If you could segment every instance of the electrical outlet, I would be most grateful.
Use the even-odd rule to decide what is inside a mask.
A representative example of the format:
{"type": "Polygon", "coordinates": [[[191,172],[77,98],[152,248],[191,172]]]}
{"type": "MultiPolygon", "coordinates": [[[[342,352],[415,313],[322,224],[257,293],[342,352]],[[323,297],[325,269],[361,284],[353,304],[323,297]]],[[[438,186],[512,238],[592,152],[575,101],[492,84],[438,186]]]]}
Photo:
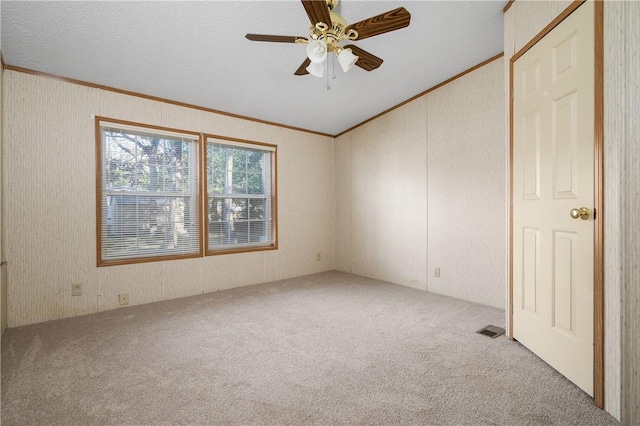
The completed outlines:
{"type": "Polygon", "coordinates": [[[320,261],[321,259],[321,254],[322,253],[318,252],[316,258],[317,261],[320,261]]]}
{"type": "Polygon", "coordinates": [[[129,303],[129,294],[127,293],[122,293],[118,295],[118,303],[121,305],[128,305],[129,303]]]}
{"type": "Polygon", "coordinates": [[[72,296],[81,296],[82,294],[82,284],[80,283],[72,283],[72,296]]]}
{"type": "Polygon", "coordinates": [[[441,275],[440,267],[436,267],[434,270],[434,277],[438,277],[438,279],[441,275]]]}

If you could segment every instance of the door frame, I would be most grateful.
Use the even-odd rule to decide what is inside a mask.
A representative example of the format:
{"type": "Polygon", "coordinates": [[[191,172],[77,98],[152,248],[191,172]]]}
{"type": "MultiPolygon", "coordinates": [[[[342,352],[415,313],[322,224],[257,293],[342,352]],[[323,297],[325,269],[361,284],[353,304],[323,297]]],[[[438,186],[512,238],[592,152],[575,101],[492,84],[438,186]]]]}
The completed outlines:
{"type": "MultiPolygon", "coordinates": [[[[604,5],[602,0],[589,0],[595,2],[595,20],[594,91],[595,96],[594,103],[594,177],[595,181],[594,192],[594,320],[593,328],[594,334],[594,402],[597,407],[604,409],[604,217],[604,83],[604,29],[603,25],[604,17],[604,5]]],[[[509,338],[513,341],[513,193],[513,104],[514,82],[513,72],[514,62],[519,58],[587,0],[579,0],[573,2],[559,15],[514,55],[510,58],[509,71],[509,167],[508,251],[508,306],[509,338]]]]}

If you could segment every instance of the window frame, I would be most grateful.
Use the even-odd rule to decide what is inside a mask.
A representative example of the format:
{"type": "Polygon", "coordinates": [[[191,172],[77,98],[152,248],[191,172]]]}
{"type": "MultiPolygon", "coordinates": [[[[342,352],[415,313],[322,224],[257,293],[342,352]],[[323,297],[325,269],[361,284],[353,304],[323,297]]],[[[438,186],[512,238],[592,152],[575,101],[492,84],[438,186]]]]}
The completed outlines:
{"type": "MultiPolygon", "coordinates": [[[[253,252],[273,250],[278,250],[278,200],[277,193],[278,189],[277,170],[277,145],[273,144],[223,136],[214,134],[202,134],[202,166],[201,166],[203,185],[203,220],[202,227],[204,234],[203,240],[205,256],[212,256],[228,254],[253,252]],[[207,159],[208,144],[210,139],[216,140],[222,143],[227,142],[231,145],[248,146],[256,146],[256,149],[264,151],[270,151],[271,161],[270,167],[271,173],[271,179],[270,183],[271,193],[264,195],[270,198],[271,212],[271,231],[273,238],[271,244],[259,245],[250,245],[244,244],[222,248],[212,249],[209,248],[209,222],[208,217],[209,201],[207,159]]],[[[236,197],[231,196],[225,198],[242,198],[242,196],[236,197]]]]}
{"type": "Polygon", "coordinates": [[[196,258],[209,256],[274,250],[278,250],[278,200],[277,145],[273,144],[193,131],[179,129],[99,116],[94,116],[96,159],[95,177],[96,193],[96,255],[98,267],[111,266],[196,258]],[[198,239],[196,252],[181,254],[161,254],[151,256],[131,257],[112,259],[103,259],[103,240],[102,235],[103,225],[102,216],[104,211],[102,202],[103,192],[103,148],[102,129],[110,124],[125,130],[138,131],[142,134],[158,134],[158,136],[192,136],[194,143],[194,153],[198,156],[193,163],[198,167],[195,173],[195,201],[198,224],[195,235],[198,239]],[[213,139],[233,145],[255,146],[258,150],[270,152],[271,164],[270,194],[264,194],[270,199],[272,243],[263,245],[252,245],[243,243],[229,248],[209,250],[209,226],[208,213],[209,203],[207,165],[207,149],[208,139],[213,139]]]}
{"type": "Polygon", "coordinates": [[[203,243],[202,228],[203,215],[202,206],[202,169],[201,165],[202,149],[202,138],[200,133],[160,126],[151,125],[129,121],[96,116],[95,121],[96,155],[96,233],[97,267],[110,266],[182,259],[202,257],[204,248],[203,243]],[[197,240],[197,251],[192,253],[174,254],[161,254],[149,256],[131,257],[112,259],[103,259],[103,241],[102,237],[103,225],[103,205],[102,201],[103,195],[103,148],[102,129],[109,126],[104,124],[120,125],[125,129],[134,132],[138,130],[141,134],[148,133],[152,134],[156,133],[160,136],[170,136],[170,134],[180,134],[186,136],[193,136],[194,144],[194,153],[197,157],[194,162],[197,168],[194,179],[195,203],[198,223],[195,234],[197,240]]]}

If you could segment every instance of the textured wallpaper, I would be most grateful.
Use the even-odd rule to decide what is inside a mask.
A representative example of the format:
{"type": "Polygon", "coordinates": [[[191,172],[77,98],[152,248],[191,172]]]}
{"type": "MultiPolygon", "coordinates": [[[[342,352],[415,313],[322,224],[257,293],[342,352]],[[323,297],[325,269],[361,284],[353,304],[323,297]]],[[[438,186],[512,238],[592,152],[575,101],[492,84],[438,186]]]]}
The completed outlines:
{"type": "Polygon", "coordinates": [[[426,99],[422,97],[336,139],[334,159],[336,211],[335,227],[336,269],[421,289],[426,289],[426,213],[427,203],[426,180],[426,99]]]}
{"type": "Polygon", "coordinates": [[[354,132],[350,132],[340,136],[334,146],[334,161],[333,165],[334,175],[334,199],[335,205],[334,228],[334,268],[341,271],[353,271],[351,258],[352,248],[352,224],[353,220],[352,209],[352,156],[353,136],[354,132]]]}
{"type": "Polygon", "coordinates": [[[3,207],[9,293],[8,310],[10,327],[118,308],[118,293],[128,292],[131,305],[158,301],[319,272],[333,269],[333,139],[329,138],[87,87],[13,71],[5,71],[4,76],[5,118],[3,188],[7,202],[3,207]],[[279,250],[96,268],[95,157],[94,115],[278,144],[278,176],[279,250]],[[83,296],[71,297],[71,283],[83,283],[83,296]]]}
{"type": "Polygon", "coordinates": [[[613,27],[609,30],[619,35],[619,28],[624,29],[623,41],[614,48],[623,53],[622,61],[610,64],[620,70],[619,79],[611,85],[622,86],[625,95],[623,103],[617,103],[615,108],[622,108],[623,126],[615,128],[625,133],[611,134],[611,138],[617,138],[624,148],[620,150],[623,168],[617,169],[622,173],[621,214],[622,230],[622,286],[621,290],[622,306],[622,333],[621,340],[622,362],[622,421],[627,424],[640,424],[640,213],[640,136],[640,103],[640,38],[637,31],[640,26],[640,2],[623,2],[624,5],[608,6],[605,12],[610,11],[614,15],[613,6],[624,18],[621,27],[613,27]]]}
{"type": "Polygon", "coordinates": [[[336,269],[385,280],[502,308],[505,304],[506,251],[505,224],[506,213],[503,81],[503,61],[499,59],[471,73],[336,139],[334,160],[336,205],[335,235],[336,269]],[[434,267],[441,267],[441,278],[432,277],[434,267]]]}
{"type": "Polygon", "coordinates": [[[625,110],[624,101],[626,88],[617,82],[623,81],[625,68],[619,65],[624,63],[624,47],[625,2],[607,2],[605,8],[605,87],[605,138],[604,142],[605,156],[605,221],[604,225],[605,247],[605,408],[619,420],[621,415],[621,398],[620,393],[621,385],[621,312],[622,252],[622,222],[621,218],[623,166],[623,145],[618,142],[624,134],[625,121],[625,110]]]}
{"type": "MultiPolygon", "coordinates": [[[[3,333],[7,325],[7,291],[6,268],[3,261],[0,265],[0,335],[3,333]]],[[[0,164],[2,164],[3,159],[2,148],[2,132],[4,116],[2,107],[3,103],[2,86],[3,86],[2,82],[4,77],[4,68],[0,66],[0,164]]],[[[0,243],[0,260],[4,261],[3,252],[4,248],[2,243],[0,243]]],[[[2,178],[0,175],[0,200],[3,199],[2,194],[2,178]]],[[[2,222],[2,202],[0,201],[0,225],[2,222]]],[[[2,226],[0,226],[0,241],[2,241],[2,226]]]]}
{"type": "Polygon", "coordinates": [[[505,237],[506,223],[506,149],[504,141],[503,62],[500,58],[432,92],[427,95],[428,199],[428,291],[502,308],[506,307],[506,241],[505,237]],[[435,268],[440,268],[440,277],[434,277],[435,268]]]}

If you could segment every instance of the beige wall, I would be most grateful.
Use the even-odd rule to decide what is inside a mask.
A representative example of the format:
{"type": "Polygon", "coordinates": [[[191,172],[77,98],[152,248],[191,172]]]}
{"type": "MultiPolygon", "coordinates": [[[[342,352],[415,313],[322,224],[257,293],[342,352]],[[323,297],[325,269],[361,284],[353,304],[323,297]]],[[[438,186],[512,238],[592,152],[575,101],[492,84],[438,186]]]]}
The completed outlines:
{"type": "Polygon", "coordinates": [[[432,92],[427,95],[428,203],[428,291],[503,308],[506,302],[505,284],[506,270],[506,199],[505,195],[506,149],[504,144],[503,59],[500,58],[432,92]],[[441,267],[441,278],[434,277],[435,267],[441,267]]]}
{"type": "MultiPolygon", "coordinates": [[[[1,242],[2,226],[2,206],[3,206],[1,189],[2,183],[2,176],[1,172],[2,166],[2,129],[4,112],[2,107],[3,103],[2,89],[4,77],[4,68],[0,65],[0,259],[2,259],[2,246],[1,242]]],[[[6,286],[6,282],[3,271],[6,269],[2,266],[0,266],[0,318],[2,319],[0,322],[0,337],[4,332],[6,324],[5,320],[6,314],[6,294],[5,290],[6,286]]],[[[1,382],[0,384],[0,395],[1,393],[1,382]]],[[[1,352],[1,342],[0,344],[0,354],[1,352]]],[[[1,400],[0,402],[0,410],[1,408],[1,400]]],[[[0,360],[0,366],[1,364],[1,358],[0,360]]],[[[1,50],[0,55],[1,57],[1,50]]]]}
{"type": "Polygon", "coordinates": [[[624,2],[613,2],[606,6],[605,19],[605,136],[604,144],[606,165],[605,170],[605,309],[605,357],[606,361],[605,376],[605,408],[617,418],[621,419],[621,299],[622,263],[621,198],[623,190],[621,178],[623,147],[617,139],[624,134],[625,121],[624,116],[624,107],[619,103],[619,99],[624,99],[626,88],[618,82],[623,78],[619,66],[623,61],[624,52],[618,47],[624,44],[624,32],[612,31],[610,29],[626,24],[624,14],[624,2]]]}
{"type": "Polygon", "coordinates": [[[115,93],[13,71],[4,71],[5,130],[3,192],[10,203],[5,203],[5,247],[9,281],[8,320],[11,327],[48,320],[90,313],[119,307],[116,296],[128,291],[131,304],[140,304],[325,271],[333,268],[332,236],[333,198],[333,138],[310,134],[115,93]],[[279,250],[272,251],[96,268],[95,205],[95,160],[94,115],[278,144],[279,250]],[[71,283],[83,283],[83,295],[71,298],[71,283]]]}
{"type": "MultiPolygon", "coordinates": [[[[640,104],[640,39],[637,34],[640,23],[640,2],[606,2],[605,7],[605,119],[606,123],[605,144],[609,144],[605,157],[608,167],[606,188],[617,187],[608,196],[607,214],[613,213],[615,220],[607,229],[610,238],[607,247],[611,252],[612,265],[607,268],[607,277],[616,278],[608,288],[615,285],[617,292],[611,292],[615,299],[606,306],[621,307],[620,321],[613,323],[621,328],[620,343],[621,369],[621,419],[624,424],[640,424],[640,231],[640,141],[640,104]],[[612,154],[610,160],[606,160],[608,154],[612,154]]],[[[613,315],[619,312],[611,310],[613,315]]]]}
{"type": "MultiPolygon", "coordinates": [[[[640,43],[637,37],[637,29],[640,24],[640,2],[605,2],[604,15],[605,69],[604,73],[605,95],[605,262],[605,409],[626,424],[636,424],[640,422],[640,310],[638,304],[640,289],[637,263],[640,256],[640,237],[638,233],[628,231],[640,229],[640,216],[636,213],[640,205],[640,153],[637,99],[640,95],[638,80],[640,73],[640,43]]],[[[538,2],[516,1],[505,15],[505,74],[508,78],[508,60],[569,5],[571,1],[556,1],[538,2]]],[[[505,103],[509,97],[505,90],[505,103]]]]}
{"type": "Polygon", "coordinates": [[[2,134],[3,121],[4,117],[2,88],[4,79],[4,68],[0,65],[0,335],[3,334],[7,326],[7,284],[6,269],[4,261],[4,251],[2,233],[4,228],[3,223],[3,209],[2,176],[3,152],[2,147],[3,143],[2,134]]]}
{"type": "Polygon", "coordinates": [[[426,284],[426,214],[427,204],[426,171],[426,99],[422,97],[336,139],[334,168],[335,172],[336,216],[335,221],[336,239],[336,269],[425,290],[426,284]]]}
{"type": "Polygon", "coordinates": [[[334,163],[336,203],[335,236],[336,268],[345,271],[502,308],[505,304],[506,249],[505,242],[505,168],[503,82],[503,61],[498,59],[373,121],[337,138],[334,163]],[[441,278],[432,277],[434,267],[441,267],[441,278]]]}

